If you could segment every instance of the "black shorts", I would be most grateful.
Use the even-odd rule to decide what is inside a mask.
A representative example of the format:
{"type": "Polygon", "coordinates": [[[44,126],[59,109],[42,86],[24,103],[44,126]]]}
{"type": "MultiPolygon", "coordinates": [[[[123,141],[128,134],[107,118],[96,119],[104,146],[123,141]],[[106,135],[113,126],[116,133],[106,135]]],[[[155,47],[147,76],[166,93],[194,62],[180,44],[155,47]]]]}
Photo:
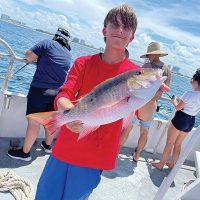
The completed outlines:
{"type": "Polygon", "coordinates": [[[177,111],[175,114],[174,118],[171,121],[175,128],[178,130],[185,132],[190,132],[194,126],[195,122],[195,116],[192,116],[185,113],[181,111],[177,111]]]}
{"type": "Polygon", "coordinates": [[[53,111],[54,109],[54,101],[55,97],[57,94],[59,90],[60,89],[49,89],[39,88],[33,87],[31,86],[27,96],[27,106],[26,115],[33,113],[42,112],[53,111]]]}

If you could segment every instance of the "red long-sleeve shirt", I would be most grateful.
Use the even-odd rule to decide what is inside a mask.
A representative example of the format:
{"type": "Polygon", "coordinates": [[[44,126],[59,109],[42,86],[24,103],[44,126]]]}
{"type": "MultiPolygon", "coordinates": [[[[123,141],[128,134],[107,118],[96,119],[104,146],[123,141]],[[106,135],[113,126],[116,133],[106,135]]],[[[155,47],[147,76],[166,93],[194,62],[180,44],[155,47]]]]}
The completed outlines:
{"type": "MultiPolygon", "coordinates": [[[[61,129],[58,136],[53,148],[53,155],[58,159],[65,162],[76,165],[81,166],[105,170],[113,169],[115,166],[115,162],[118,151],[119,140],[122,128],[122,119],[117,121],[109,124],[103,125],[95,131],[91,133],[82,139],[77,141],[78,135],[72,132],[64,125],[61,129]]],[[[89,92],[96,86],[107,79],[113,77],[122,73],[126,71],[135,69],[139,69],[140,67],[136,65],[126,58],[122,62],[115,64],[108,64],[101,60],[100,55],[99,54],[95,55],[89,56],[84,56],[77,59],[74,64],[70,70],[65,84],[62,88],[62,90],[57,96],[55,100],[55,108],[57,101],[60,97],[65,97],[71,100],[71,101],[75,101],[89,92]]]]}

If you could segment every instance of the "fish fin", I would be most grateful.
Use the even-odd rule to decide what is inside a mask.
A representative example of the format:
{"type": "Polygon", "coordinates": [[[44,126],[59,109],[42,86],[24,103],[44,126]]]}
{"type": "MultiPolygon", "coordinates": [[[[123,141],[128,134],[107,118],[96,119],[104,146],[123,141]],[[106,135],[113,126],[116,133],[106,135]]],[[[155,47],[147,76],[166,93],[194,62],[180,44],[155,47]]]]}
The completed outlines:
{"type": "Polygon", "coordinates": [[[43,112],[30,114],[26,116],[26,117],[34,120],[41,124],[52,134],[59,128],[66,123],[64,121],[63,119],[64,115],[63,111],[53,111],[51,112],[43,112]]]}
{"type": "Polygon", "coordinates": [[[92,132],[93,132],[99,128],[101,126],[95,126],[91,125],[83,124],[81,128],[80,128],[78,140],[82,139],[83,138],[92,132]]]}
{"type": "Polygon", "coordinates": [[[122,129],[123,129],[127,128],[130,124],[131,123],[133,116],[134,118],[135,112],[134,110],[133,112],[124,118],[123,117],[123,122],[122,129]]]}

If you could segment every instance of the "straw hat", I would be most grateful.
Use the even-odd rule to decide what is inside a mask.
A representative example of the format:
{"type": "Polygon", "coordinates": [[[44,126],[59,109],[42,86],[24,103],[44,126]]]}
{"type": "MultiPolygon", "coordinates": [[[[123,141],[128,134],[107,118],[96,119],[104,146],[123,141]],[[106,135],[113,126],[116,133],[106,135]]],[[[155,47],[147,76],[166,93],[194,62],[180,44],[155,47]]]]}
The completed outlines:
{"type": "Polygon", "coordinates": [[[160,49],[160,44],[157,42],[152,42],[148,45],[147,52],[147,53],[143,55],[140,56],[140,58],[147,58],[147,55],[152,54],[159,54],[160,58],[161,57],[168,55],[169,54],[165,52],[160,49]]]}

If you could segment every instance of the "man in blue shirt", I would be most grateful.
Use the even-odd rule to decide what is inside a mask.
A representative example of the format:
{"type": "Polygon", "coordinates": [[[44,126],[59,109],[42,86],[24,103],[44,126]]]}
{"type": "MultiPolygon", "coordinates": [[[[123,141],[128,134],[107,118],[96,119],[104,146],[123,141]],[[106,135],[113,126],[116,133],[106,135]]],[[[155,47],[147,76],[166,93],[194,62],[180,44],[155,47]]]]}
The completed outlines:
{"type": "MultiPolygon", "coordinates": [[[[68,42],[70,35],[68,31],[62,28],[58,28],[53,39],[54,40],[46,39],[38,43],[25,53],[25,59],[29,62],[37,61],[37,68],[32,80],[27,98],[27,108],[26,115],[33,113],[40,112],[45,112],[54,110],[53,101],[59,90],[65,81],[66,76],[71,64],[71,56],[70,52],[71,48],[68,42]]],[[[38,123],[31,119],[28,119],[28,124],[24,144],[22,148],[18,150],[9,150],[8,155],[12,158],[27,161],[31,161],[30,150],[34,143],[38,135],[40,126],[38,123]]],[[[53,135],[49,134],[47,130],[45,130],[45,141],[42,141],[41,145],[46,153],[51,153],[51,144],[53,139],[53,135]]]]}

